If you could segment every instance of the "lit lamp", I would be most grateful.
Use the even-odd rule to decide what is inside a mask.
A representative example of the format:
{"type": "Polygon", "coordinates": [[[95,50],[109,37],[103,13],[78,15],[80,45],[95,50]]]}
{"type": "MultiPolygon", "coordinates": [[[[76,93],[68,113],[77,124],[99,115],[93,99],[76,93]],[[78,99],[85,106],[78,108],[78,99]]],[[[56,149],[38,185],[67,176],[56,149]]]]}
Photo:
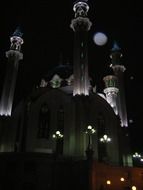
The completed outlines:
{"type": "Polygon", "coordinates": [[[88,148],[91,148],[91,139],[92,135],[97,131],[90,125],[89,126],[88,125],[85,133],[88,135],[88,148]]]}
{"type": "Polygon", "coordinates": [[[63,144],[62,146],[63,143],[63,139],[62,141],[63,137],[63,133],[62,135],[61,132],[57,130],[52,136],[52,138],[56,140],[56,148],[55,152],[56,154],[54,155],[58,155],[61,154],[63,150],[62,149],[63,144]]]}
{"type": "Polygon", "coordinates": [[[141,155],[142,154],[140,154],[137,152],[136,152],[132,155],[133,159],[133,163],[135,166],[139,166],[142,165],[143,161],[143,159],[141,155]]]}
{"type": "Polygon", "coordinates": [[[109,180],[106,180],[106,190],[110,190],[110,187],[112,183],[111,184],[111,180],[107,179],[109,180]]]}
{"type": "Polygon", "coordinates": [[[102,138],[100,138],[100,142],[107,143],[111,141],[111,138],[107,137],[109,136],[105,134],[105,136],[104,134],[102,138]]]}
{"type": "Polygon", "coordinates": [[[60,131],[56,131],[54,135],[53,133],[52,137],[55,139],[59,139],[63,138],[63,133],[62,135],[60,131]]]}
{"type": "Polygon", "coordinates": [[[137,190],[136,186],[132,186],[132,190],[137,190]]]}
{"type": "Polygon", "coordinates": [[[135,153],[134,155],[133,153],[133,158],[141,158],[141,155],[136,152],[135,153]]]}
{"type": "Polygon", "coordinates": [[[91,158],[92,158],[93,153],[91,141],[92,135],[97,131],[90,125],[88,125],[86,131],[85,132],[88,136],[88,145],[86,150],[86,154],[88,159],[91,158]]]}
{"type": "Polygon", "coordinates": [[[121,182],[124,182],[125,180],[122,176],[120,179],[121,182]]]}
{"type": "Polygon", "coordinates": [[[140,161],[143,162],[143,158],[140,158],[140,161]]]}
{"type": "Polygon", "coordinates": [[[107,144],[111,142],[111,138],[106,134],[104,134],[99,140],[102,144],[101,151],[102,149],[102,161],[107,162],[108,162],[109,157],[108,159],[108,157],[107,144]]]}
{"type": "Polygon", "coordinates": [[[109,180],[107,180],[106,183],[107,185],[111,185],[111,181],[109,180]]]}
{"type": "Polygon", "coordinates": [[[90,124],[87,128],[86,132],[84,133],[89,134],[94,134],[96,131],[90,124]]]}

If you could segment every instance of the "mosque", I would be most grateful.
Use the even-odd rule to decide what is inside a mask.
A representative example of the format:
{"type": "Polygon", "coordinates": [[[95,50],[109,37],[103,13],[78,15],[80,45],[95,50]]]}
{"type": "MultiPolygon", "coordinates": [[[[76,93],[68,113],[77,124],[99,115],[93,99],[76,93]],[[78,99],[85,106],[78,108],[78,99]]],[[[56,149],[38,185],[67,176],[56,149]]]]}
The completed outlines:
{"type": "Polygon", "coordinates": [[[102,93],[98,93],[96,86],[92,84],[92,79],[89,74],[88,63],[88,32],[93,24],[88,17],[89,6],[87,1],[76,1],[73,6],[74,17],[71,21],[70,26],[74,36],[74,45],[73,64],[60,65],[50,70],[46,76],[42,78],[39,84],[32,90],[30,94],[19,103],[14,110],[12,109],[19,63],[23,59],[22,46],[24,42],[21,31],[17,28],[10,38],[10,49],[5,53],[8,60],[8,65],[2,92],[0,104],[0,155],[1,163],[0,167],[1,183],[6,189],[23,189],[27,190],[32,189],[49,190],[64,189],[90,189],[94,190],[115,189],[119,190],[124,189],[143,189],[143,170],[140,168],[133,167],[132,158],[130,147],[130,137],[128,125],[124,85],[124,72],[126,69],[122,62],[122,51],[116,42],[114,42],[109,55],[111,60],[110,68],[112,69],[112,74],[106,75],[103,79],[105,86],[102,93]]]}

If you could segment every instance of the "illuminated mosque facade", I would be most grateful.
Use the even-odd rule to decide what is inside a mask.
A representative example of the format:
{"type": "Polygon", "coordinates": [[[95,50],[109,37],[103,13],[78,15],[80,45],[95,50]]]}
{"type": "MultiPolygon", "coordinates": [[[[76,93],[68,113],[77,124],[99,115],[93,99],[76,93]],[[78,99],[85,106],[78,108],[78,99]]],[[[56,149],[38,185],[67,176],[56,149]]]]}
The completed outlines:
{"type": "Polygon", "coordinates": [[[111,61],[110,67],[112,68],[113,74],[106,75],[103,79],[105,86],[102,93],[97,92],[95,86],[92,86],[88,70],[88,32],[93,25],[88,17],[89,6],[86,1],[78,1],[74,3],[73,10],[75,15],[71,22],[70,27],[73,31],[74,37],[74,43],[73,66],[61,64],[50,71],[48,75],[41,79],[40,84],[35,87],[25,99],[20,102],[13,111],[12,108],[16,83],[19,61],[22,61],[23,55],[21,51],[21,47],[23,43],[22,34],[18,29],[14,32],[10,39],[11,44],[10,49],[6,54],[8,61],[7,73],[5,78],[5,82],[3,87],[0,105],[0,149],[2,162],[9,166],[2,170],[3,172],[2,179],[8,178],[10,186],[23,189],[58,189],[59,185],[63,189],[86,189],[105,190],[110,184],[110,189],[127,189],[133,185],[141,187],[142,183],[135,180],[139,172],[141,176],[143,172],[133,167],[132,158],[130,147],[130,138],[128,130],[128,126],[124,88],[124,74],[125,68],[122,62],[122,53],[120,48],[117,43],[113,43],[110,55],[111,61]],[[18,176],[21,176],[22,180],[17,181],[18,176]],[[11,169],[13,164],[17,169],[11,169]],[[4,171],[9,171],[8,177],[4,171]],[[124,187],[122,181],[126,180],[124,187]],[[132,183],[129,177],[132,176],[132,183]]]}

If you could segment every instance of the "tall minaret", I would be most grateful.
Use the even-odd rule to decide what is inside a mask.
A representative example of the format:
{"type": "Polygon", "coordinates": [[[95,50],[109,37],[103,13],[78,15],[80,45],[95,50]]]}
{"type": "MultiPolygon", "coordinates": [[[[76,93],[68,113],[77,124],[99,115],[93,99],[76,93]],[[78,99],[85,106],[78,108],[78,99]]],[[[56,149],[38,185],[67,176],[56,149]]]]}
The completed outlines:
{"type": "Polygon", "coordinates": [[[6,56],[8,59],[7,67],[7,71],[4,83],[1,100],[0,105],[0,115],[7,116],[11,116],[13,100],[14,96],[15,86],[16,82],[17,74],[18,69],[19,61],[23,59],[23,54],[19,51],[21,51],[21,44],[23,44],[23,42],[22,35],[23,35],[19,29],[18,27],[10,38],[11,46],[10,45],[10,50],[6,52],[6,56]]]}
{"type": "Polygon", "coordinates": [[[117,84],[117,77],[113,75],[108,75],[104,77],[103,80],[105,84],[105,87],[104,92],[106,95],[107,102],[110,104],[114,111],[117,116],[118,113],[117,103],[117,99],[118,91],[119,91],[117,87],[116,88],[117,84]]]}
{"type": "Polygon", "coordinates": [[[89,82],[88,69],[88,65],[87,38],[88,31],[89,31],[92,24],[88,18],[87,17],[87,13],[89,9],[89,7],[86,1],[78,1],[74,4],[73,9],[75,13],[75,17],[76,18],[72,19],[70,27],[73,29],[75,35],[74,40],[74,72],[73,70],[74,76],[74,84],[73,95],[89,95],[89,82]]]}
{"type": "Polygon", "coordinates": [[[126,69],[121,63],[122,52],[121,54],[120,50],[121,50],[118,46],[116,42],[114,42],[113,47],[111,50],[111,55],[110,53],[111,61],[112,59],[111,65],[110,65],[114,72],[114,73],[118,80],[117,81],[117,87],[119,90],[117,100],[117,105],[119,114],[121,121],[121,125],[122,127],[126,127],[128,126],[127,115],[126,106],[125,97],[124,80],[124,72],[126,69]]]}

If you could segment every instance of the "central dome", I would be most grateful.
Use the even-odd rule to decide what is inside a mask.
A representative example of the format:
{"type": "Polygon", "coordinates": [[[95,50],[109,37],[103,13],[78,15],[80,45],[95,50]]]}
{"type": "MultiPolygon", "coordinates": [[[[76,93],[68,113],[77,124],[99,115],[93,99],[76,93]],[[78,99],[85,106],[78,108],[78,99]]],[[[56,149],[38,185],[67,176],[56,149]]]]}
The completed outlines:
{"type": "Polygon", "coordinates": [[[50,81],[53,77],[54,75],[58,75],[60,78],[64,80],[70,77],[73,73],[73,69],[72,65],[67,64],[65,65],[59,65],[54,68],[48,72],[48,74],[43,78],[47,81],[50,81]]]}
{"type": "MultiPolygon", "coordinates": [[[[49,71],[47,75],[46,75],[41,78],[40,85],[37,86],[41,87],[45,87],[49,86],[53,88],[61,88],[65,90],[65,86],[66,88],[66,92],[68,87],[68,90],[70,87],[70,93],[72,89],[73,91],[73,88],[71,88],[73,85],[74,78],[73,71],[73,66],[69,64],[61,64],[55,67],[51,70],[49,71]]],[[[91,77],[90,80],[90,89],[91,87],[92,86],[93,86],[91,77]]]]}

